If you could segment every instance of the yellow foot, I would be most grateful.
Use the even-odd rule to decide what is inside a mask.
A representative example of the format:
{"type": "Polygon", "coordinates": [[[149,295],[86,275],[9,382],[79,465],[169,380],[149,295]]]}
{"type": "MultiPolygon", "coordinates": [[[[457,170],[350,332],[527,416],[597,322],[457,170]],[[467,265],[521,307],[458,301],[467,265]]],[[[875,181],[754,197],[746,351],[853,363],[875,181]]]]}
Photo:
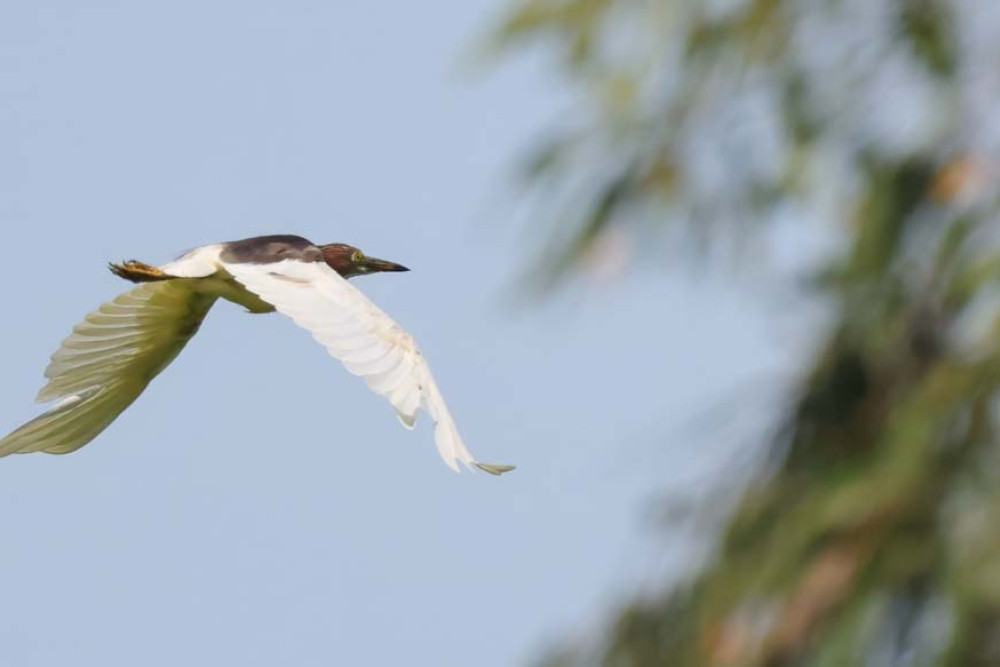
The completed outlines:
{"type": "Polygon", "coordinates": [[[136,283],[157,281],[170,279],[171,277],[153,266],[134,260],[130,260],[120,263],[109,263],[109,268],[111,272],[120,277],[136,283]]]}

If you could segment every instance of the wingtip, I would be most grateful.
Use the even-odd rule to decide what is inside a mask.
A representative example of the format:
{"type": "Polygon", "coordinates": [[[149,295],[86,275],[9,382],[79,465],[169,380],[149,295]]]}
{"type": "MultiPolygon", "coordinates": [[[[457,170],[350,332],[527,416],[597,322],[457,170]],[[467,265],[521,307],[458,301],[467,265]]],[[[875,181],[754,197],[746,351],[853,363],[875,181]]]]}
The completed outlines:
{"type": "Polygon", "coordinates": [[[476,462],[474,466],[487,473],[495,476],[499,476],[516,469],[516,466],[511,465],[491,464],[476,462]]]}
{"type": "Polygon", "coordinates": [[[396,416],[400,423],[408,430],[413,430],[415,427],[416,419],[416,415],[408,415],[402,412],[396,411],[396,416]]]}

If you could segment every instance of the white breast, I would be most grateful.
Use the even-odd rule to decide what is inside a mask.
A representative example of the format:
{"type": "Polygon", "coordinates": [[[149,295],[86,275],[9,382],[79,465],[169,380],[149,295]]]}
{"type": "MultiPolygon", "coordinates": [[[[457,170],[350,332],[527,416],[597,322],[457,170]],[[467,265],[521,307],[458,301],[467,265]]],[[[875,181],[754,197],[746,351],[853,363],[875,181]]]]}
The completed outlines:
{"type": "Polygon", "coordinates": [[[235,280],[231,274],[222,267],[220,257],[223,247],[220,243],[196,248],[186,253],[176,260],[158,267],[162,272],[175,277],[192,279],[193,288],[198,293],[222,298],[246,308],[251,313],[267,313],[274,312],[275,308],[235,280]]]}

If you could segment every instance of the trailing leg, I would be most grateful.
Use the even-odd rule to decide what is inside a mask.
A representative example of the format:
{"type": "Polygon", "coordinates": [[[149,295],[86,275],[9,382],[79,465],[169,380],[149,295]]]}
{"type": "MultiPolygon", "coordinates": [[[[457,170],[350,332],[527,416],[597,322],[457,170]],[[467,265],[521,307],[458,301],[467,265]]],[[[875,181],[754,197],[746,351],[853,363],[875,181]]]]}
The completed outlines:
{"type": "Polygon", "coordinates": [[[120,263],[109,263],[109,268],[111,272],[120,277],[135,283],[153,282],[171,279],[173,277],[166,274],[156,267],[134,260],[130,260],[120,263]]]}

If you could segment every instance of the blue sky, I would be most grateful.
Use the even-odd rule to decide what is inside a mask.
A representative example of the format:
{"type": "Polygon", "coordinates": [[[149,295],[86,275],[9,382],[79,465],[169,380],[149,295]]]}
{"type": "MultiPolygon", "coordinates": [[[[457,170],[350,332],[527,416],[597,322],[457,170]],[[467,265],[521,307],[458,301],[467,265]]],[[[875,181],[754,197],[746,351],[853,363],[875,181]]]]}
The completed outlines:
{"type": "Polygon", "coordinates": [[[0,460],[0,663],[15,665],[389,665],[506,667],[531,663],[552,640],[579,634],[596,622],[601,608],[657,580],[663,569],[642,514],[663,488],[699,488],[724,462],[723,445],[692,437],[689,426],[711,402],[774,371],[787,344],[750,296],[652,268],[540,304],[504,300],[541,238],[515,233],[516,201],[505,184],[516,155],[558,113],[574,113],[544,57],[523,57],[474,82],[460,75],[462,58],[503,4],[493,0],[395,3],[391,10],[368,3],[286,2],[38,2],[0,3],[0,215],[4,296],[0,430],[12,429],[38,412],[31,403],[48,356],[82,315],[127,287],[103,268],[107,260],[133,257],[162,264],[191,246],[267,233],[299,233],[318,242],[344,241],[411,267],[412,273],[370,277],[357,284],[419,339],[470,448],[482,460],[516,463],[519,471],[503,478],[452,474],[437,458],[426,422],[413,434],[400,428],[391,411],[290,322],[278,316],[250,316],[222,303],[175,364],[99,439],[71,457],[21,456],[0,460]]]}

